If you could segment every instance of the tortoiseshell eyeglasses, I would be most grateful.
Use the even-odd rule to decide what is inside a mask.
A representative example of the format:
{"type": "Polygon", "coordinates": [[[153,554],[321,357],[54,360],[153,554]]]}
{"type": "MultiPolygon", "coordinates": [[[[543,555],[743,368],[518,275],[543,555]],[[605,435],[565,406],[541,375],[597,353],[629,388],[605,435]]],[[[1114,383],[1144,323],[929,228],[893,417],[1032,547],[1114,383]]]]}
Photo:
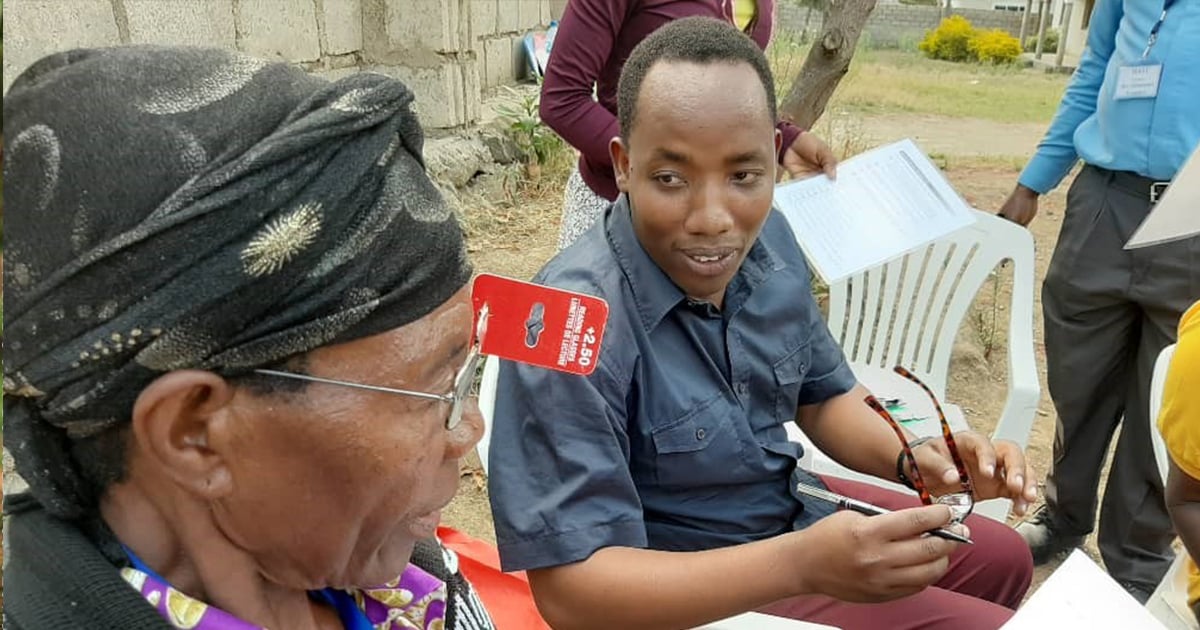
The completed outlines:
{"type": "Polygon", "coordinates": [[[974,494],[972,482],[958,449],[950,426],[940,403],[932,391],[917,377],[908,370],[900,366],[896,366],[893,371],[919,386],[931,400],[941,425],[942,435],[958,473],[962,491],[948,494],[933,498],[924,481],[909,443],[898,421],[891,415],[880,401],[870,394],[865,398],[865,402],[890,425],[901,443],[903,455],[911,465],[911,483],[924,505],[931,505],[935,503],[950,506],[956,522],[960,522],[972,512],[974,505],[974,494]]]}

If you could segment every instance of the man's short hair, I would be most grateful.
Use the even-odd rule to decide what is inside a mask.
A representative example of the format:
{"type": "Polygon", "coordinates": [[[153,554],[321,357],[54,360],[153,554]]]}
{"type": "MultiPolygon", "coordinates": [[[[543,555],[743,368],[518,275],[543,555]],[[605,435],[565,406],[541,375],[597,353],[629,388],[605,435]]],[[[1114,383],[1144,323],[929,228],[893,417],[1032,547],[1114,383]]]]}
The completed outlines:
{"type": "Polygon", "coordinates": [[[777,119],[775,87],[769,64],[763,52],[752,39],[729,23],[708,17],[688,17],[668,23],[644,39],[633,51],[623,67],[618,83],[618,115],[621,137],[627,139],[633,128],[637,103],[642,83],[652,67],[659,61],[677,61],[707,64],[725,63],[729,64],[746,63],[758,74],[764,89],[771,122],[777,119]]]}

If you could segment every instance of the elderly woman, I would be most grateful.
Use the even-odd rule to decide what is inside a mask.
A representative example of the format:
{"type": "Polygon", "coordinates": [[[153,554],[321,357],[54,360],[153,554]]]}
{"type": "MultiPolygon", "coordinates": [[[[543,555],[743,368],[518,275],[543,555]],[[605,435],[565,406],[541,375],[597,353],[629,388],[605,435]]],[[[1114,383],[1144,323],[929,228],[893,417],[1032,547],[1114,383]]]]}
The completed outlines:
{"type": "Polygon", "coordinates": [[[458,461],[478,440],[482,420],[457,383],[471,357],[471,310],[461,229],[423,170],[421,133],[406,86],[383,76],[364,74],[329,83],[288,66],[208,49],[121,48],[74,51],[42,59],[17,79],[4,100],[7,199],[4,388],[5,440],[30,488],[8,502],[10,549],[4,610],[10,628],[158,629],[491,628],[490,622],[448,555],[430,538],[458,483],[458,461]]]}

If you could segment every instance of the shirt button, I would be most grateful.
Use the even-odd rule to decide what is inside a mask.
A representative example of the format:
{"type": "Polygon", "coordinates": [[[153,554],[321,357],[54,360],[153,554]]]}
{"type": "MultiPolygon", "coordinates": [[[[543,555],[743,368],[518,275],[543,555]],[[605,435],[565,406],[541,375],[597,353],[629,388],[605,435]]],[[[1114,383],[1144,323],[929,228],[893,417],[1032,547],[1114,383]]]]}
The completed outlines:
{"type": "Polygon", "coordinates": [[[706,431],[703,427],[696,430],[696,439],[701,442],[706,436],[706,431]]]}
{"type": "Polygon", "coordinates": [[[740,396],[745,396],[747,392],[747,385],[744,383],[738,383],[735,387],[736,393],[740,396]]]}

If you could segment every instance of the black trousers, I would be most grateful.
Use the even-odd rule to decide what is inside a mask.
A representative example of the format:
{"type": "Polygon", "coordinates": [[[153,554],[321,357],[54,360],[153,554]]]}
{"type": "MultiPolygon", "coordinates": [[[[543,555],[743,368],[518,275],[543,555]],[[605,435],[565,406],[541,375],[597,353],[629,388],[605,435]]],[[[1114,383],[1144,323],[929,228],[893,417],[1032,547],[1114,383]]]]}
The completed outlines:
{"type": "Polygon", "coordinates": [[[1046,497],[1059,531],[1069,534],[1091,533],[1097,509],[1097,489],[1111,438],[1124,417],[1101,506],[1098,545],[1107,569],[1115,579],[1154,588],[1174,559],[1170,545],[1175,535],[1164,503],[1163,488],[1150,442],[1149,390],[1154,362],[1163,347],[1175,341],[1178,319],[1190,304],[1200,298],[1200,237],[1131,251],[1122,247],[1151,209],[1149,180],[1136,175],[1086,166],[1070,187],[1066,215],[1042,290],[1049,391],[1058,413],[1053,466],[1047,479],[1046,497]]]}

